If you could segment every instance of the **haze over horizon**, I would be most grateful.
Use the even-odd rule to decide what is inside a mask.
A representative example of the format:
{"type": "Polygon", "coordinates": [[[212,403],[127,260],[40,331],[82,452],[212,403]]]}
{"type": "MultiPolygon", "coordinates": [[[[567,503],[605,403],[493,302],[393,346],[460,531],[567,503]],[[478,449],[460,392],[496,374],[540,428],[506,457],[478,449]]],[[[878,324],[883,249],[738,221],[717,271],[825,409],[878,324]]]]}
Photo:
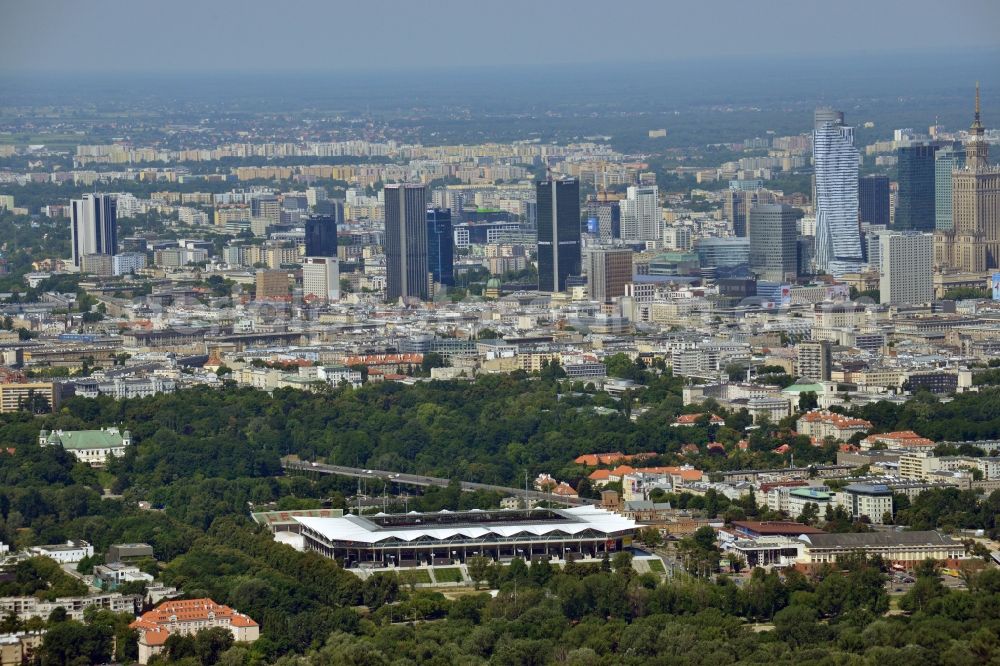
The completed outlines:
{"type": "Polygon", "coordinates": [[[513,0],[498,4],[472,3],[449,0],[407,4],[384,0],[345,5],[303,0],[286,7],[280,20],[262,20],[260,7],[235,0],[202,3],[184,0],[158,5],[112,0],[90,3],[50,0],[27,3],[0,1],[0,72],[186,72],[193,71],[360,71],[468,66],[552,65],[563,64],[695,61],[703,59],[764,57],[799,58],[933,52],[948,55],[987,50],[992,61],[1000,44],[1000,4],[986,0],[961,0],[950,5],[949,21],[936,22],[932,43],[923,43],[928,17],[942,9],[932,0],[845,1],[829,11],[829,20],[817,25],[817,3],[780,0],[763,9],[735,0],[724,0],[706,5],[663,3],[643,0],[620,12],[592,0],[544,4],[513,0]],[[629,34],[626,49],[610,48],[623,33],[629,34]]]}

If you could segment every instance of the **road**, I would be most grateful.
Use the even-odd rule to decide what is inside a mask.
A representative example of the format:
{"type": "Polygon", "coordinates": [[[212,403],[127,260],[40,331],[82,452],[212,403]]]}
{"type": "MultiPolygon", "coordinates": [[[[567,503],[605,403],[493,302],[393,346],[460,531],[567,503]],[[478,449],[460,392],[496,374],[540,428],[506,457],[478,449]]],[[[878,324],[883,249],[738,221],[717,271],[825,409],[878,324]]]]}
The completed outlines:
{"type": "MultiPolygon", "coordinates": [[[[451,480],[435,477],[370,469],[366,469],[301,461],[282,460],[282,467],[288,471],[298,471],[368,479],[382,479],[393,483],[426,487],[430,486],[447,487],[451,480]]],[[[461,490],[470,492],[479,490],[504,493],[509,495],[541,501],[546,501],[576,506],[596,504],[596,500],[581,498],[567,498],[533,490],[521,489],[481,483],[461,481],[461,490]]]]}

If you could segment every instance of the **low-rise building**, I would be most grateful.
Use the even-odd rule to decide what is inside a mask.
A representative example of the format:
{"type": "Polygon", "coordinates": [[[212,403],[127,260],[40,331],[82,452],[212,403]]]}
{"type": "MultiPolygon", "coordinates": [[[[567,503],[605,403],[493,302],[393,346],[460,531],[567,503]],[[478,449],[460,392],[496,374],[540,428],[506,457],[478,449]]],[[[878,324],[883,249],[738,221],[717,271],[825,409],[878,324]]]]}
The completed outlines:
{"type": "Polygon", "coordinates": [[[796,425],[797,433],[811,437],[813,440],[821,442],[829,437],[837,441],[848,441],[856,434],[868,432],[872,427],[871,422],[863,419],[849,417],[825,410],[815,410],[807,413],[798,419],[796,425]]]}
{"type": "Polygon", "coordinates": [[[81,461],[93,466],[102,466],[107,460],[109,456],[118,457],[124,457],[126,447],[131,444],[131,438],[129,430],[119,432],[116,428],[111,427],[101,430],[73,431],[54,430],[50,432],[45,430],[40,431],[39,442],[41,446],[61,446],[81,461]]]}
{"type": "Polygon", "coordinates": [[[838,495],[838,503],[845,508],[851,517],[855,519],[866,518],[873,524],[882,524],[886,516],[891,517],[893,513],[893,491],[889,486],[881,484],[852,483],[844,487],[838,495]]]}
{"type": "Polygon", "coordinates": [[[92,545],[85,541],[76,541],[70,540],[64,544],[42,545],[28,548],[28,552],[35,556],[43,556],[52,559],[61,564],[75,563],[79,562],[85,558],[93,556],[94,552],[92,545]]]}
{"type": "Polygon", "coordinates": [[[860,551],[872,555],[880,555],[886,562],[912,566],[928,558],[948,562],[964,558],[965,550],[962,543],[935,531],[879,531],[863,533],[813,534],[800,537],[806,545],[797,563],[808,566],[836,563],[838,559],[860,551]]]}
{"type": "Polygon", "coordinates": [[[138,632],[139,664],[147,664],[153,656],[161,652],[170,634],[191,635],[202,629],[221,627],[230,630],[236,642],[252,642],[259,638],[259,626],[257,622],[227,606],[217,604],[210,598],[168,601],[145,613],[128,626],[138,632]]]}

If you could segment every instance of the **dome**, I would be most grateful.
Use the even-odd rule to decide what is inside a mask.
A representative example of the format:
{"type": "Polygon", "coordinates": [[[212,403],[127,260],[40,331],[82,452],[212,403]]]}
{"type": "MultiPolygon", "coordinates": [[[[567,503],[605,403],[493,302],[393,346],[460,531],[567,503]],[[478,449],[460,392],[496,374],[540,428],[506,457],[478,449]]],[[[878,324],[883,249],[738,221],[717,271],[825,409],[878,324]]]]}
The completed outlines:
{"type": "Polygon", "coordinates": [[[489,279],[486,283],[486,289],[501,289],[501,282],[498,278],[494,277],[489,279]]]}

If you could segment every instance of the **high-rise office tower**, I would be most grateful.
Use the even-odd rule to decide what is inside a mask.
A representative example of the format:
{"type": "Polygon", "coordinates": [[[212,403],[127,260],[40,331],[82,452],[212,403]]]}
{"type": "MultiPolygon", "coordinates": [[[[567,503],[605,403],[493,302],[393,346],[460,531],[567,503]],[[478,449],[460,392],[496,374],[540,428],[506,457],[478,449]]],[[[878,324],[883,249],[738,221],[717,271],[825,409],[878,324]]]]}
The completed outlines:
{"type": "Polygon", "coordinates": [[[819,108],[816,112],[813,146],[817,220],[816,243],[816,263],[819,268],[836,276],[849,272],[858,272],[864,263],[858,219],[858,186],[859,154],[854,145],[853,128],[844,126],[842,113],[819,108]]]}
{"type": "Polygon", "coordinates": [[[430,295],[428,268],[426,193],[424,185],[407,183],[386,185],[384,189],[385,211],[385,250],[387,265],[387,279],[386,296],[391,303],[401,298],[417,298],[427,301],[430,295]]]}
{"type": "Polygon", "coordinates": [[[933,247],[933,234],[914,231],[890,231],[879,234],[880,298],[881,304],[904,305],[928,303],[933,300],[932,269],[933,247]]]}
{"type": "Polygon", "coordinates": [[[92,254],[114,255],[117,251],[117,232],[116,201],[113,196],[105,194],[84,194],[82,199],[71,200],[71,230],[72,258],[75,266],[80,267],[82,256],[92,254]]]}
{"type": "Polygon", "coordinates": [[[859,202],[860,222],[872,225],[890,225],[890,184],[888,176],[882,175],[869,175],[859,179],[859,202]]]}
{"type": "Polygon", "coordinates": [[[625,294],[625,285],[633,280],[632,261],[633,253],[630,248],[596,247],[587,252],[587,282],[589,299],[603,303],[608,302],[625,294]]]}
{"type": "Polygon", "coordinates": [[[934,264],[944,268],[967,272],[980,272],[1000,267],[1000,167],[990,165],[988,159],[988,146],[980,116],[979,88],[977,83],[974,120],[969,131],[969,137],[965,145],[965,166],[954,170],[952,192],[953,204],[952,215],[953,229],[949,231],[938,230],[935,235],[934,264]]]}
{"type": "Polygon", "coordinates": [[[595,201],[590,204],[591,213],[597,218],[598,224],[598,236],[601,242],[609,242],[621,238],[621,210],[619,201],[595,201]]]}
{"type": "Polygon", "coordinates": [[[734,235],[738,237],[747,237],[747,218],[749,207],[748,202],[751,193],[740,190],[730,189],[723,192],[723,215],[730,223],[732,227],[734,235]]]}
{"type": "Polygon", "coordinates": [[[621,201],[621,238],[627,242],[640,242],[659,239],[662,228],[661,222],[662,216],[658,198],[658,186],[630,186],[627,190],[626,198],[621,201]]]}
{"type": "Polygon", "coordinates": [[[331,215],[311,215],[306,218],[305,225],[305,251],[307,257],[337,257],[337,223],[335,217],[331,215]]]}
{"type": "Polygon", "coordinates": [[[903,230],[933,231],[935,224],[935,155],[938,145],[913,145],[899,148],[897,152],[897,171],[898,191],[893,228],[903,230]]]}
{"type": "Polygon", "coordinates": [[[431,208],[426,211],[428,239],[428,266],[434,283],[445,285],[453,285],[454,243],[450,209],[444,208],[431,208]]]}
{"type": "Polygon", "coordinates": [[[800,210],[791,206],[775,204],[753,206],[750,210],[750,270],[763,280],[778,282],[794,281],[797,277],[797,228],[796,223],[801,214],[800,210]]]}
{"type": "Polygon", "coordinates": [[[953,198],[953,171],[965,167],[965,152],[960,143],[950,146],[945,146],[938,150],[935,156],[935,230],[951,230],[953,226],[952,216],[953,198]]]}
{"type": "Polygon", "coordinates": [[[565,290],[567,277],[581,272],[581,232],[579,183],[574,179],[557,180],[549,179],[536,183],[537,223],[538,290],[542,292],[561,292],[565,290]]]}

